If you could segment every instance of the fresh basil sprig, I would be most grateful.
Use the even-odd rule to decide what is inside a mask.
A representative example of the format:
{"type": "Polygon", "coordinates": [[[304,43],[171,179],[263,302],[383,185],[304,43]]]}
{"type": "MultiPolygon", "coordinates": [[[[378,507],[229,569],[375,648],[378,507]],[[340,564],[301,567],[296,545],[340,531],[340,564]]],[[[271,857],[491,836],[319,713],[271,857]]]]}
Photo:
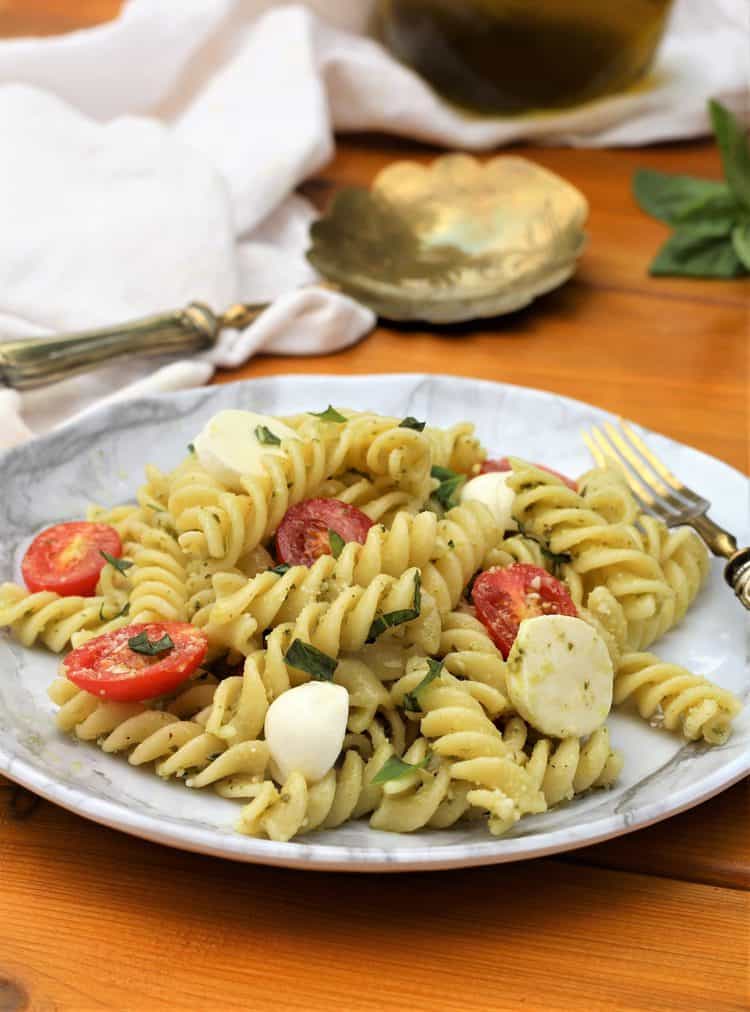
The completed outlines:
{"type": "Polygon", "coordinates": [[[344,423],[348,420],[330,404],[324,412],[308,412],[308,414],[312,415],[323,421],[330,422],[344,423]]]}
{"type": "Polygon", "coordinates": [[[715,278],[733,278],[750,273],[750,146],[742,126],[729,110],[716,101],[709,101],[709,108],[712,124],[721,156],[725,182],[716,181],[643,169],[636,172],[633,181],[634,196],[644,211],[674,227],[674,231],[659,251],[649,268],[651,275],[715,278]]]}
{"type": "Polygon", "coordinates": [[[255,429],[255,435],[259,443],[263,445],[281,445],[281,439],[266,426],[264,425],[258,425],[255,429]]]}
{"type": "Polygon", "coordinates": [[[407,762],[395,755],[390,757],[383,765],[376,775],[372,779],[372,784],[378,784],[400,779],[416,771],[426,767],[431,757],[430,752],[420,762],[413,764],[407,762]]]}
{"type": "Polygon", "coordinates": [[[131,561],[114,556],[104,550],[100,550],[100,554],[108,564],[112,565],[119,573],[124,573],[135,564],[131,561]]]}
{"type": "Polygon", "coordinates": [[[282,563],[272,568],[271,567],[269,571],[280,576],[285,574],[291,568],[289,564],[282,563]]]}
{"type": "Polygon", "coordinates": [[[370,644],[376,641],[379,636],[388,629],[418,618],[421,613],[421,573],[417,571],[414,577],[414,594],[411,608],[396,610],[376,617],[371,625],[366,643],[370,644]]]}
{"type": "Polygon", "coordinates": [[[158,640],[153,641],[149,640],[147,630],[144,629],[137,635],[128,639],[128,646],[134,652],[149,656],[153,656],[170,651],[176,646],[167,632],[158,640]]]}
{"type": "Polygon", "coordinates": [[[418,696],[420,692],[428,686],[433,681],[441,675],[443,668],[443,661],[438,661],[431,658],[427,659],[428,672],[411,692],[405,694],[403,701],[405,710],[411,712],[421,712],[421,707],[418,696]]]}
{"type": "Polygon", "coordinates": [[[309,644],[299,639],[295,639],[285,654],[285,661],[291,666],[307,673],[313,680],[326,681],[332,681],[334,676],[338,661],[309,644]]]}

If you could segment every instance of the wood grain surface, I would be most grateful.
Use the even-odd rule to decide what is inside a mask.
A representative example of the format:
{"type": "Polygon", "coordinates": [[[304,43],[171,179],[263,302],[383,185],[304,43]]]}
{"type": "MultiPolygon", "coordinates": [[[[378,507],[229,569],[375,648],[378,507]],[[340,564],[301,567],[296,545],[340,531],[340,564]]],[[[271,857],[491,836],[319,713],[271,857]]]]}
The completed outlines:
{"type": "MultiPolygon", "coordinates": [[[[657,826],[553,859],[460,872],[362,877],[259,868],[170,850],[88,823],[0,779],[0,1012],[7,1010],[269,1010],[492,1012],[508,1010],[747,1010],[750,853],[747,783],[657,826]]],[[[749,283],[649,279],[646,269],[666,230],[639,212],[630,195],[629,179],[638,165],[716,177],[720,166],[712,145],[701,142],[630,151],[518,150],[567,177],[591,201],[590,242],[574,280],[521,313],[471,326],[435,330],[383,326],[356,347],[326,358],[257,358],[240,372],[219,376],[220,381],[272,373],[428,371],[495,379],[580,397],[711,453],[747,471],[749,283]]],[[[429,149],[387,138],[352,137],[342,140],[333,163],[305,189],[320,205],[342,184],[367,184],[379,168],[400,157],[431,158],[429,149]]],[[[49,33],[114,16],[117,0],[0,0],[0,34],[49,33]]]]}

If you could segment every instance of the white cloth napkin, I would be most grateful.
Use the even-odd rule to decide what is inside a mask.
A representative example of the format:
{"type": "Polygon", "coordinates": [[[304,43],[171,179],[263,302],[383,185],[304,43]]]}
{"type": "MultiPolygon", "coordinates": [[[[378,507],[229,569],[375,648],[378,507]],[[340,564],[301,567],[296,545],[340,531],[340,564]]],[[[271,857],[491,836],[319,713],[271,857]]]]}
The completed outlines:
{"type": "Polygon", "coordinates": [[[0,338],[27,338],[118,322],[201,299],[219,311],[234,301],[277,300],[245,333],[227,332],[213,351],[185,362],[156,363],[138,359],[23,396],[0,390],[0,448],[22,441],[105,399],[208,382],[215,366],[236,367],[260,350],[281,354],[320,354],[354,343],[374,325],[373,314],[348,298],[306,286],[317,278],[303,256],[314,209],[294,191],[297,184],[324,166],[333,153],[333,130],[383,130],[459,148],[488,149],[523,138],[539,142],[595,146],[644,143],[707,133],[706,98],[715,96],[742,115],[747,97],[747,6],[744,0],[680,0],[648,87],[546,117],[467,119],[446,105],[415,75],[369,38],[354,33],[364,25],[370,4],[317,0],[307,7],[248,0],[130,0],[116,21],[59,37],[0,40],[0,331],[0,338]]]}

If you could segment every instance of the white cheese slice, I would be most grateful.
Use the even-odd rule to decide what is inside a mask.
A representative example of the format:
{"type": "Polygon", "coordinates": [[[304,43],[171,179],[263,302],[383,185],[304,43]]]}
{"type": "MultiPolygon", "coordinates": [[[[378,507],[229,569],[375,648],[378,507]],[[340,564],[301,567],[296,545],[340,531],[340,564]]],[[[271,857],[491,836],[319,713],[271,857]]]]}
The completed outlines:
{"type": "Polygon", "coordinates": [[[589,624],[578,618],[559,615],[544,615],[523,620],[508,657],[506,681],[510,699],[522,717],[542,734],[560,738],[589,735],[604,723],[612,705],[614,668],[603,640],[589,624]]]}
{"type": "Polygon", "coordinates": [[[501,531],[514,530],[519,529],[517,523],[512,514],[512,509],[515,496],[513,491],[507,484],[507,479],[512,472],[490,472],[473,478],[464,485],[461,494],[461,502],[478,501],[483,503],[490,511],[498,526],[501,531]]]}
{"type": "Polygon", "coordinates": [[[341,751],[346,730],[349,710],[349,694],[345,687],[329,682],[314,681],[290,689],[276,698],[268,709],[265,720],[265,736],[271,757],[282,783],[292,771],[301,773],[309,784],[314,784],[323,778],[333,766],[341,751]]]}
{"type": "Polygon", "coordinates": [[[258,432],[266,429],[280,440],[298,439],[297,434],[285,424],[270,416],[242,410],[224,410],[213,416],[194,440],[194,448],[200,464],[214,477],[231,490],[240,490],[240,477],[264,475],[264,458],[283,455],[283,448],[277,444],[260,442],[258,432]]]}

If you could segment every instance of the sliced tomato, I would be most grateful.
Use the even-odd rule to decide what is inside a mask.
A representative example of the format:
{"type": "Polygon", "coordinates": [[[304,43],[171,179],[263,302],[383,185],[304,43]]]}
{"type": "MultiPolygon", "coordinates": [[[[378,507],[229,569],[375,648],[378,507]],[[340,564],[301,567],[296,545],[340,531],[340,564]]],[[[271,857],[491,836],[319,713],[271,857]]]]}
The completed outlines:
{"type": "MultiPolygon", "coordinates": [[[[487,459],[482,463],[479,474],[494,472],[506,472],[511,470],[511,466],[508,457],[504,457],[497,459],[487,459]]],[[[570,488],[574,491],[578,491],[576,482],[559,472],[543,465],[537,464],[539,468],[553,475],[561,480],[570,488]]]]}
{"type": "Polygon", "coordinates": [[[311,566],[320,555],[332,554],[331,530],[345,542],[364,542],[373,523],[368,516],[356,507],[336,499],[319,498],[305,500],[289,508],[279,526],[276,536],[277,556],[281,562],[291,565],[311,566]]]}
{"type": "Polygon", "coordinates": [[[208,643],[206,633],[187,623],[175,622],[136,623],[91,639],[67,655],[62,664],[64,675],[78,687],[106,700],[127,702],[147,700],[175,689],[199,667],[206,655],[208,643]],[[129,642],[140,636],[143,643],[144,635],[149,644],[157,644],[167,636],[173,645],[158,654],[147,654],[130,648],[129,642]]]}
{"type": "Polygon", "coordinates": [[[63,596],[93,596],[102,569],[107,563],[102,551],[118,559],[122,553],[122,544],[118,532],[109,524],[84,522],[69,522],[56,525],[42,531],[32,542],[22,560],[22,574],[29,591],[52,591],[63,596]]]}
{"type": "Polygon", "coordinates": [[[471,596],[477,615],[487,629],[493,641],[506,659],[518,632],[520,624],[523,619],[549,614],[558,614],[576,617],[577,611],[566,585],[539,567],[522,563],[517,563],[505,568],[493,568],[483,573],[475,580],[471,592],[471,596]]]}

